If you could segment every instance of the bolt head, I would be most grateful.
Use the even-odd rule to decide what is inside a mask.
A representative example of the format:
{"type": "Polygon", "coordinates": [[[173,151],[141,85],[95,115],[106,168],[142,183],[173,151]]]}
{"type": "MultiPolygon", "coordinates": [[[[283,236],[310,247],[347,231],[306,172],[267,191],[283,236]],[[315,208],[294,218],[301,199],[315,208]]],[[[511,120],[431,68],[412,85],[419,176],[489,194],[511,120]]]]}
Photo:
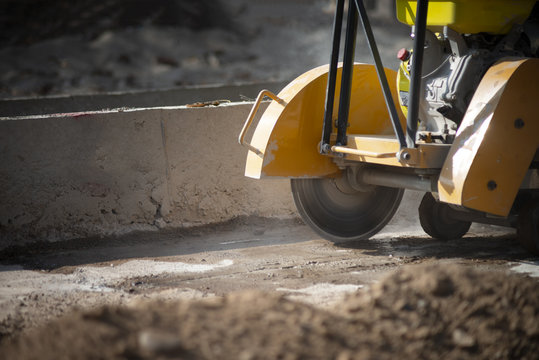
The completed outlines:
{"type": "Polygon", "coordinates": [[[403,151],[402,153],[401,151],[400,158],[405,161],[409,161],[411,158],[411,154],[405,151],[403,151]]]}
{"type": "Polygon", "coordinates": [[[517,129],[521,129],[523,128],[525,124],[524,122],[521,118],[517,118],[514,122],[514,127],[517,129]]]}

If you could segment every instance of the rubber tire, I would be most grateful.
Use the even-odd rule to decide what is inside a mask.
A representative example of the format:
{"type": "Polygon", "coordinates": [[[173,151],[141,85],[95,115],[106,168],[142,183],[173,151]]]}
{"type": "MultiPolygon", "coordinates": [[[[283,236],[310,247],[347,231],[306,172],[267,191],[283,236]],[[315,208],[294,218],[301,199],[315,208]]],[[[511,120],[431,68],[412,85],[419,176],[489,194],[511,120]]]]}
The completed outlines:
{"type": "Polygon", "coordinates": [[[525,204],[519,213],[517,224],[517,235],[521,246],[533,254],[539,255],[539,199],[535,199],[525,204]]]}
{"type": "Polygon", "coordinates": [[[371,191],[366,192],[360,191],[351,191],[343,192],[336,185],[334,179],[291,179],[291,188],[295,204],[300,215],[304,221],[308,225],[319,235],[323,238],[334,242],[364,240],[369,238],[380,231],[392,218],[401,202],[404,190],[402,189],[373,186],[371,191]]]}
{"type": "Polygon", "coordinates": [[[418,209],[420,222],[421,226],[426,233],[435,239],[447,241],[448,240],[460,239],[468,232],[471,225],[471,222],[456,220],[449,217],[448,214],[451,209],[447,204],[436,201],[436,200],[431,193],[426,193],[423,198],[418,209]]]}

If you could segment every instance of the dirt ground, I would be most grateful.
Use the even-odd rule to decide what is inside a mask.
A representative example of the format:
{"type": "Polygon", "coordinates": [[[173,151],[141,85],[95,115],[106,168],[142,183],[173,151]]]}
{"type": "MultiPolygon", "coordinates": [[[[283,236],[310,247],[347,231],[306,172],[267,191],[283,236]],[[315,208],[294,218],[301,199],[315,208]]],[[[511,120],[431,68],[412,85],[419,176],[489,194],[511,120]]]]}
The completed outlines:
{"type": "MultiPolygon", "coordinates": [[[[229,0],[225,1],[207,0],[158,0],[154,1],[132,0],[127,7],[122,0],[108,0],[99,2],[59,0],[48,1],[32,0],[27,1],[8,0],[0,2],[0,98],[64,95],[156,89],[196,85],[251,83],[265,81],[289,81],[305,71],[329,62],[334,0],[280,0],[268,1],[229,0]]],[[[395,69],[399,65],[395,55],[400,47],[411,46],[408,27],[397,22],[392,15],[391,0],[383,0],[371,12],[374,29],[385,66],[395,69]]],[[[356,61],[373,63],[364,36],[359,33],[356,61]]]]}
{"type": "Polygon", "coordinates": [[[429,238],[410,226],[398,235],[393,232],[399,223],[390,226],[369,242],[334,244],[319,238],[298,220],[244,218],[217,226],[194,229],[143,233],[85,241],[70,241],[7,249],[1,253],[0,282],[0,350],[7,359],[95,359],[155,358],[198,359],[298,359],[302,358],[339,359],[390,359],[401,353],[403,358],[494,359],[536,359],[539,343],[538,260],[520,249],[513,233],[500,231],[485,237],[484,228],[476,228],[463,239],[444,243],[429,238]]]}

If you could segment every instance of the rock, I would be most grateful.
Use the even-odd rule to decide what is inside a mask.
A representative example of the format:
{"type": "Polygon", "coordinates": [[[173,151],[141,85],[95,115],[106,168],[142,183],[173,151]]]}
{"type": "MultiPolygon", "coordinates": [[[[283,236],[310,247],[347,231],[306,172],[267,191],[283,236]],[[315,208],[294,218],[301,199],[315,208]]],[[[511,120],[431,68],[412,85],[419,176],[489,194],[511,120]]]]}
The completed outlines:
{"type": "Polygon", "coordinates": [[[461,347],[465,348],[469,348],[475,346],[476,344],[475,338],[464,331],[460,329],[457,329],[453,331],[452,336],[452,340],[455,345],[461,347]]]}
{"type": "Polygon", "coordinates": [[[166,353],[182,351],[183,349],[181,342],[178,336],[174,334],[169,333],[161,331],[151,330],[144,330],[139,333],[138,338],[138,344],[141,349],[146,352],[157,354],[162,353],[166,353]]]}

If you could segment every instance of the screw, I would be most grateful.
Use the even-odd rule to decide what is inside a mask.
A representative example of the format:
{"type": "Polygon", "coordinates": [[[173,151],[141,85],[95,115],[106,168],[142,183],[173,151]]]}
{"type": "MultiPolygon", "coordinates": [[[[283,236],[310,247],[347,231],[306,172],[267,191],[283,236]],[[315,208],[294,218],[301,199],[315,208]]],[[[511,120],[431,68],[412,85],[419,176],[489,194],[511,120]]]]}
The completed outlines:
{"type": "Polygon", "coordinates": [[[487,186],[488,190],[493,191],[497,188],[497,184],[494,180],[490,180],[489,182],[488,180],[487,186]]]}
{"type": "Polygon", "coordinates": [[[406,161],[408,161],[412,158],[411,157],[410,153],[409,153],[405,151],[404,150],[401,154],[401,158],[406,161]]]}
{"type": "Polygon", "coordinates": [[[514,122],[514,126],[516,129],[520,129],[524,127],[525,123],[524,122],[521,118],[517,118],[514,122]]]}
{"type": "Polygon", "coordinates": [[[331,150],[331,146],[329,144],[325,143],[323,145],[322,143],[321,152],[324,154],[326,154],[330,152],[331,150]]]}

